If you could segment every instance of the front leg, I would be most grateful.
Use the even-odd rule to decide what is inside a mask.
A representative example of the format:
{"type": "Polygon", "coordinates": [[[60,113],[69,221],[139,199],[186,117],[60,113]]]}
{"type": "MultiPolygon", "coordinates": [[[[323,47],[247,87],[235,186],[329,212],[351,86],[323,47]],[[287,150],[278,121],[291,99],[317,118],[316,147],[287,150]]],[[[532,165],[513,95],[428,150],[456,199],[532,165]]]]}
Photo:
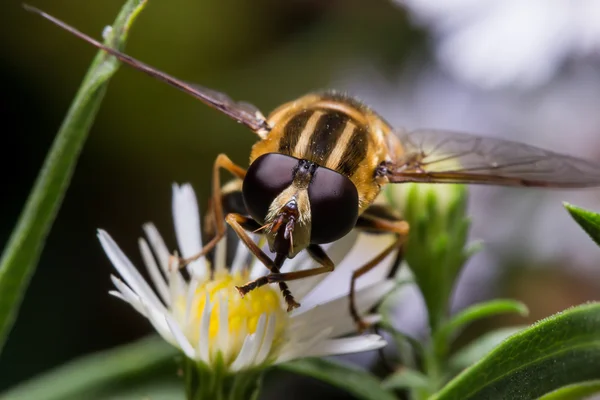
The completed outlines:
{"type": "Polygon", "coordinates": [[[288,281],[297,280],[333,271],[335,267],[333,262],[327,255],[321,247],[313,244],[308,247],[307,249],[314,260],[322,265],[319,267],[298,271],[282,273],[278,272],[274,272],[253,281],[245,285],[241,289],[252,284],[252,289],[262,286],[268,283],[288,281]]]}
{"type": "MultiPolygon", "coordinates": [[[[241,287],[238,287],[238,291],[243,295],[250,291],[267,284],[277,282],[281,285],[288,281],[297,280],[333,271],[335,266],[332,260],[327,255],[321,247],[313,244],[308,247],[307,249],[313,259],[321,264],[322,266],[306,270],[283,273],[271,269],[271,273],[248,283],[241,287]]],[[[288,302],[288,311],[289,311],[297,306],[290,308],[290,307],[288,302]]],[[[301,304],[295,303],[298,307],[301,304]]]]}
{"type": "MultiPolygon", "coordinates": [[[[258,246],[247,233],[246,230],[255,230],[256,226],[259,226],[253,219],[239,214],[228,214],[225,221],[230,225],[249,250],[272,272],[266,276],[281,275],[279,267],[284,262],[281,258],[277,263],[270,259],[258,246]]],[[[300,306],[295,300],[287,284],[283,281],[278,281],[280,289],[288,307],[288,312],[300,306]]],[[[268,280],[262,281],[263,277],[236,288],[242,296],[253,290],[269,282],[268,280]]]]}

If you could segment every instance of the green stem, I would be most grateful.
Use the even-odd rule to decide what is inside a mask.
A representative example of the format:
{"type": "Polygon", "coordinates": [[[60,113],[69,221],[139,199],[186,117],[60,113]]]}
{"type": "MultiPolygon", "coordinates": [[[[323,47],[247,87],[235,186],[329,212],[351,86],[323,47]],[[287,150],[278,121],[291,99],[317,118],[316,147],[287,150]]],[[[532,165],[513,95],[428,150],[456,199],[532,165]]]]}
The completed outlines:
{"type": "Polygon", "coordinates": [[[255,369],[233,373],[229,371],[223,362],[218,360],[210,367],[204,364],[186,358],[184,368],[186,388],[186,396],[188,400],[242,400],[257,399],[261,387],[264,369],[255,369]]]}
{"type": "MultiPolygon", "coordinates": [[[[424,372],[428,378],[429,386],[427,389],[419,389],[414,392],[413,397],[418,400],[423,400],[427,399],[443,387],[448,353],[449,343],[448,344],[449,336],[445,335],[443,330],[436,331],[432,330],[432,334],[427,345],[423,350],[423,364],[424,372]]],[[[444,326],[441,322],[438,326],[444,326]]]]}
{"type": "Polygon", "coordinates": [[[443,362],[433,347],[426,352],[424,363],[425,363],[425,371],[430,380],[431,384],[432,393],[438,390],[440,386],[441,382],[442,372],[442,366],[443,362]]]}
{"type": "MultiPolygon", "coordinates": [[[[91,65],[54,141],[18,221],[0,260],[0,351],[13,324],[26,289],[34,271],[46,238],[61,204],[85,140],[100,106],[109,79],[118,68],[118,61],[104,52],[99,52],[91,65]]],[[[121,49],[124,45],[129,30],[135,18],[142,9],[147,0],[128,0],[122,8],[105,42],[109,46],[121,49]]],[[[39,17],[32,16],[31,23],[35,23],[39,17]]]]}

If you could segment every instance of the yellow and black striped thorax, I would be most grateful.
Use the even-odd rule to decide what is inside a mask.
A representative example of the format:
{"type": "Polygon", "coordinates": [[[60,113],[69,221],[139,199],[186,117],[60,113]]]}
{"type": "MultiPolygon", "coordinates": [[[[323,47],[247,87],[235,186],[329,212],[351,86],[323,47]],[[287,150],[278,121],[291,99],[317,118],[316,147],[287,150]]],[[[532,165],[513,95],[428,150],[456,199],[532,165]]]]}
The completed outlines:
{"type": "Polygon", "coordinates": [[[322,108],[312,108],[303,110],[289,119],[283,128],[283,132],[278,144],[277,152],[292,156],[301,159],[305,159],[339,172],[348,177],[352,176],[366,156],[369,145],[367,128],[349,115],[341,110],[322,108]]]}
{"type": "Polygon", "coordinates": [[[250,161],[267,152],[276,152],[311,161],[325,167],[335,170],[348,177],[352,177],[359,169],[360,165],[371,164],[368,159],[381,150],[374,148],[379,140],[373,137],[372,126],[373,113],[355,100],[338,94],[328,93],[319,95],[309,95],[280,107],[270,115],[269,120],[273,129],[262,143],[256,144],[250,161]]]}

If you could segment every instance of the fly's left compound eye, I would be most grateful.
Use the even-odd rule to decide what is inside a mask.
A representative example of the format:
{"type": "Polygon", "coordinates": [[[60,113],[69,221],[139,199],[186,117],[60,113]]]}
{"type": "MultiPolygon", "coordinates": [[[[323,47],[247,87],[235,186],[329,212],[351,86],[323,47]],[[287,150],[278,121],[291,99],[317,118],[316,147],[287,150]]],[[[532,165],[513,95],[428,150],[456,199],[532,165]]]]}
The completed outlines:
{"type": "Polygon", "coordinates": [[[291,185],[294,177],[294,171],[298,164],[298,160],[293,157],[277,153],[268,153],[259,157],[250,165],[243,182],[242,192],[245,204],[248,211],[253,218],[260,223],[263,224],[269,208],[274,199],[289,186],[291,185]]]}
{"type": "Polygon", "coordinates": [[[358,192],[352,181],[342,174],[326,168],[320,167],[316,171],[308,188],[308,192],[311,209],[311,243],[319,244],[332,242],[344,236],[353,229],[358,218],[358,192]]]}

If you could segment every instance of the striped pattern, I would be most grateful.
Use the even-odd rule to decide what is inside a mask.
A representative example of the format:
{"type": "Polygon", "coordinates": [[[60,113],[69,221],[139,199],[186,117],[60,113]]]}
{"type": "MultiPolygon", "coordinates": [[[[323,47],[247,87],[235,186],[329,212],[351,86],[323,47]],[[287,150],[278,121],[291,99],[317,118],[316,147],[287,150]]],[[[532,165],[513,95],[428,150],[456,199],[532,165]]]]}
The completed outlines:
{"type": "Polygon", "coordinates": [[[367,126],[363,126],[347,114],[339,110],[324,109],[306,109],[292,116],[285,124],[282,135],[279,141],[278,152],[293,156],[297,158],[310,160],[320,165],[337,171],[349,177],[353,175],[367,155],[369,143],[367,126]]]}

